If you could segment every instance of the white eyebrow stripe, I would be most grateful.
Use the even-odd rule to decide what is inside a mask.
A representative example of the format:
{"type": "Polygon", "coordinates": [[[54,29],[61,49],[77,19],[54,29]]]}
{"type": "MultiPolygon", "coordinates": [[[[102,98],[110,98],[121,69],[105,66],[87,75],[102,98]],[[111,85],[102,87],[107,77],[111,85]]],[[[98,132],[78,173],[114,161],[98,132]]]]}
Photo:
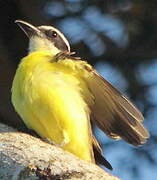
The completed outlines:
{"type": "Polygon", "coordinates": [[[40,29],[41,28],[45,29],[50,30],[50,29],[56,31],[63,40],[67,46],[68,48],[69,53],[70,51],[70,45],[68,41],[64,35],[63,33],[62,33],[57,29],[52,26],[39,26],[38,28],[40,29]]]}

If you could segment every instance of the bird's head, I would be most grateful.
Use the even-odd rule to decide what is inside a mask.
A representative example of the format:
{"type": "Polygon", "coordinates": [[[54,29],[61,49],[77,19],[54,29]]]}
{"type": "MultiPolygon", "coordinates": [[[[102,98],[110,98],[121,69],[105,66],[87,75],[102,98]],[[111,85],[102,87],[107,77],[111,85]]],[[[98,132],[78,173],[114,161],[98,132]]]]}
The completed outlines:
{"type": "Polygon", "coordinates": [[[70,46],[68,41],[62,33],[57,29],[51,26],[40,26],[36,27],[32,25],[31,24],[21,20],[16,20],[15,23],[17,23],[19,26],[25,33],[28,36],[29,40],[29,52],[40,51],[46,51],[50,52],[54,55],[60,52],[65,51],[70,52],[70,46]]]}

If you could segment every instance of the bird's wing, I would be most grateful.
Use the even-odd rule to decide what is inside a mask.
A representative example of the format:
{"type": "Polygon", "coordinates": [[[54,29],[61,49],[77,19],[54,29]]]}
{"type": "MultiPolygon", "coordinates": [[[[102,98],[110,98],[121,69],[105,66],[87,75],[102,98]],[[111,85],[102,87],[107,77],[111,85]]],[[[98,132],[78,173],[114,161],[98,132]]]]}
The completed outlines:
{"type": "Polygon", "coordinates": [[[82,73],[82,77],[86,84],[94,99],[94,103],[90,103],[89,96],[84,96],[86,102],[88,103],[91,110],[91,115],[92,115],[95,122],[101,130],[105,132],[108,136],[114,139],[118,139],[121,138],[128,142],[129,143],[136,146],[144,143],[149,136],[148,132],[147,131],[140,122],[143,120],[143,117],[139,110],[123,95],[117,90],[94,70],[92,68],[90,65],[86,64],[85,66],[84,64],[84,69],[86,69],[86,73],[82,73]]]}
{"type": "Polygon", "coordinates": [[[62,58],[61,63],[63,63],[67,66],[69,66],[74,70],[75,74],[80,81],[81,92],[84,99],[88,105],[91,111],[92,120],[96,123],[98,127],[110,137],[114,139],[118,139],[122,138],[129,143],[136,146],[145,143],[146,139],[149,137],[149,133],[147,131],[143,126],[141,122],[142,122],[144,118],[137,108],[121,93],[117,90],[108,82],[95,71],[90,65],[83,61],[79,58],[77,58],[70,56],[75,53],[67,53],[63,52],[57,56],[57,60],[62,58]]]}

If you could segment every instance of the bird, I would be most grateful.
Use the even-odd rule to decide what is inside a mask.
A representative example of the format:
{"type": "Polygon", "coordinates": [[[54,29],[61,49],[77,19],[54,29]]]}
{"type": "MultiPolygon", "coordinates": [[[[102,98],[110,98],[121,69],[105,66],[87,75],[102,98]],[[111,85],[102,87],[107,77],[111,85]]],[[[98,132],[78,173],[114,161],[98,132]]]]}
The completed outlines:
{"type": "Polygon", "coordinates": [[[89,162],[102,165],[111,170],[113,169],[111,165],[104,157],[100,146],[92,131],[92,124],[94,124],[104,132],[109,137],[116,140],[122,139],[131,145],[138,146],[144,144],[148,138],[149,134],[142,124],[144,118],[142,114],[128,98],[115,88],[96,71],[87,61],[75,56],[75,53],[70,50],[70,45],[66,37],[56,28],[52,26],[48,26],[44,25],[40,26],[35,26],[23,20],[16,20],[15,23],[22,29],[29,39],[29,44],[28,53],[25,57],[21,59],[17,68],[13,81],[11,91],[11,100],[15,110],[17,112],[28,128],[34,131],[42,138],[55,145],[60,147],[64,150],[69,152],[81,159],[89,162]]]}

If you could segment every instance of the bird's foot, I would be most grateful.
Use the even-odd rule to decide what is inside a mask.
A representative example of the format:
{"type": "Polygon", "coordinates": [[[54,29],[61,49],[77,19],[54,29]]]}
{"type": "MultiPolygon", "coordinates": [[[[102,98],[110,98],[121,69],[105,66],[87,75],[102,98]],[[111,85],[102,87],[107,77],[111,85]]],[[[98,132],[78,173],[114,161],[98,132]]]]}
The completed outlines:
{"type": "Polygon", "coordinates": [[[75,60],[80,60],[80,57],[73,57],[72,55],[76,54],[74,53],[76,52],[70,52],[64,51],[66,52],[61,52],[55,55],[55,57],[54,57],[52,62],[58,62],[59,60],[63,60],[69,58],[75,60]]]}
{"type": "Polygon", "coordinates": [[[60,147],[61,148],[67,144],[66,140],[64,139],[60,144],[56,143],[53,141],[49,139],[43,138],[42,139],[43,141],[48,143],[49,144],[53,145],[57,147],[60,147]]]}

